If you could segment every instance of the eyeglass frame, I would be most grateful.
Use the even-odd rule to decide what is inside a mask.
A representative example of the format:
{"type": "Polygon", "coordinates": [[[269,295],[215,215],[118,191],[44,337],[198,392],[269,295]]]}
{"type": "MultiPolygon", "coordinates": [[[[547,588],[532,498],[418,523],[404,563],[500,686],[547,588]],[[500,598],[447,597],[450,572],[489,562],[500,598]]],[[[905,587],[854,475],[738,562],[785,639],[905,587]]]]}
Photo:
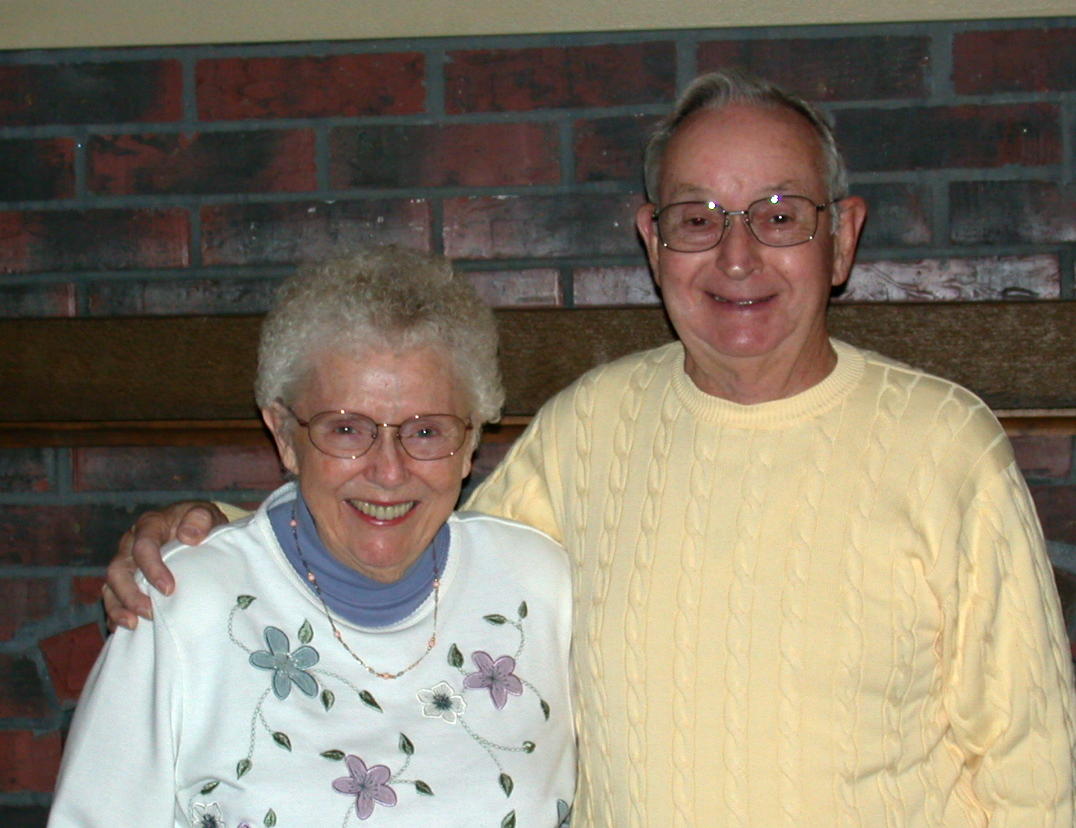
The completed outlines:
{"type": "Polygon", "coordinates": [[[731,225],[731,217],[740,215],[751,237],[764,246],[779,248],[797,246],[811,241],[816,237],[818,228],[818,215],[828,207],[836,204],[843,199],[838,198],[818,204],[808,196],[797,194],[774,193],[751,202],[746,209],[730,211],[723,208],[718,202],[711,200],[691,200],[674,202],[660,207],[655,206],[651,216],[655,224],[662,246],[675,252],[690,253],[700,253],[714,249],[723,241],[731,225]],[[773,244],[760,239],[750,221],[750,211],[757,203],[771,202],[775,197],[782,200],[790,198],[802,199],[810,203],[815,209],[815,225],[810,235],[805,239],[787,244],[773,244]],[[724,219],[721,231],[714,243],[704,248],[688,250],[673,247],[664,240],[659,219],[662,213],[670,208],[689,204],[697,204],[708,205],[710,209],[721,213],[724,219]]]}
{"type": "Polygon", "coordinates": [[[300,417],[289,404],[285,403],[280,397],[276,400],[294,419],[298,425],[306,429],[309,440],[316,449],[327,456],[342,459],[356,460],[366,455],[376,443],[381,429],[396,429],[395,437],[402,451],[410,458],[419,462],[430,462],[445,459],[456,455],[466,442],[467,434],[475,428],[473,423],[456,415],[447,413],[421,413],[413,415],[399,424],[381,423],[363,413],[344,409],[330,409],[318,412],[306,420],[300,417]],[[310,427],[319,417],[334,415],[352,415],[365,418],[376,426],[378,431],[366,449],[358,454],[339,455],[327,451],[314,440],[310,427]],[[450,417],[464,425],[460,443],[456,448],[439,457],[427,458],[416,457],[410,452],[400,436],[400,428],[413,421],[432,416],[443,417],[450,417]]]}

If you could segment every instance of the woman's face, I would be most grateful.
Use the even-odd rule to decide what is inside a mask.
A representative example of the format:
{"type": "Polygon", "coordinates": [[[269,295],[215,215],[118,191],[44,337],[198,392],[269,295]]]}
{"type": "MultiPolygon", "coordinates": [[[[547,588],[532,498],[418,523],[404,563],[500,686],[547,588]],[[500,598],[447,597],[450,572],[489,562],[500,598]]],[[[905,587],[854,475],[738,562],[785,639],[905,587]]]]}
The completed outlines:
{"type": "MultiPolygon", "coordinates": [[[[462,448],[450,457],[429,461],[415,460],[402,450],[394,429],[382,429],[368,452],[355,460],[327,456],[310,442],[307,429],[300,427],[281,405],[274,405],[261,412],[277,443],[284,465],[299,478],[299,486],[315,520],[321,540],[338,560],[374,580],[389,583],[400,579],[421,554],[454,509],[463,480],[470,471],[473,443],[470,432],[462,448]]],[[[331,351],[314,360],[314,368],[291,407],[305,422],[322,411],[343,409],[364,414],[379,423],[400,423],[416,414],[449,413],[468,421],[472,412],[448,359],[432,347],[422,347],[404,351],[368,350],[359,357],[331,351]]]]}

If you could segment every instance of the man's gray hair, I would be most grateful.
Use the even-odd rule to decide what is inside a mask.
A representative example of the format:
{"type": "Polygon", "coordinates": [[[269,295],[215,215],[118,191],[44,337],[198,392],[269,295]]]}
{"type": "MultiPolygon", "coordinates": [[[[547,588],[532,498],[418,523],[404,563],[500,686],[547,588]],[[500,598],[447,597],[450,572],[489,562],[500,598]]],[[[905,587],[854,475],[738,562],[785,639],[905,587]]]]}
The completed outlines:
{"type": "Polygon", "coordinates": [[[693,81],[679,97],[672,112],[660,121],[645,147],[644,168],[647,196],[651,203],[658,205],[662,164],[667,145],[677,130],[688,117],[701,110],[719,110],[730,104],[747,104],[788,109],[805,118],[818,136],[822,150],[828,200],[834,201],[848,195],[847,174],[845,163],[838,148],[831,123],[827,115],[817,107],[769,82],[732,69],[701,75],[693,81]]]}
{"type": "Polygon", "coordinates": [[[448,258],[397,246],[371,246],[346,257],[303,266],[283,283],[261,328],[255,395],[259,406],[266,407],[278,398],[291,405],[318,360],[325,352],[340,352],[360,358],[369,349],[407,350],[418,347],[432,347],[448,356],[456,373],[454,380],[463,383],[472,411],[481,423],[498,419],[504,398],[497,356],[498,334],[492,311],[477,295],[468,279],[455,271],[448,258]]]}

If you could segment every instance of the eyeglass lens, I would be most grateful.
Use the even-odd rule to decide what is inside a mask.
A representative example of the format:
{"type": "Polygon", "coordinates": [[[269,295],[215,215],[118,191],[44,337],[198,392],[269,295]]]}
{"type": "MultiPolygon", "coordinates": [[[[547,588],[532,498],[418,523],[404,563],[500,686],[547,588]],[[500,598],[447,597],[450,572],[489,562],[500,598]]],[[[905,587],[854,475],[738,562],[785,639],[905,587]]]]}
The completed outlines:
{"type": "Polygon", "coordinates": [[[769,246],[791,246],[809,241],[815,235],[820,207],[807,197],[798,196],[774,195],[754,202],[744,211],[725,211],[720,204],[710,201],[682,202],[668,205],[657,212],[658,228],[663,242],[671,249],[683,252],[697,252],[712,248],[720,242],[732,215],[744,215],[751,234],[760,242],[769,246]]]}
{"type": "MultiPolygon", "coordinates": [[[[376,440],[380,426],[373,420],[358,413],[326,411],[315,415],[308,423],[310,437],[315,446],[330,455],[345,458],[361,456],[367,452],[376,440]]],[[[420,415],[396,426],[398,439],[405,452],[414,459],[425,460],[441,459],[452,454],[462,446],[468,425],[452,414],[420,415]]]]}

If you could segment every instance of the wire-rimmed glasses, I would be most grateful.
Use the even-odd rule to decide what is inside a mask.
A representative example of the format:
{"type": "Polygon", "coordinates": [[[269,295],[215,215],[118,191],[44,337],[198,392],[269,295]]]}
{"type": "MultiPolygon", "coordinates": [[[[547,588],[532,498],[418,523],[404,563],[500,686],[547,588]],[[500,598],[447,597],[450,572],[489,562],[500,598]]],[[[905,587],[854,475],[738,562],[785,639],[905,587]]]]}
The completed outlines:
{"type": "Polygon", "coordinates": [[[741,216],[752,236],[762,244],[774,247],[787,247],[805,243],[813,239],[817,231],[819,213],[835,202],[817,203],[805,196],[775,194],[752,202],[745,210],[730,211],[713,201],[687,201],[673,203],[654,210],[652,218],[657,224],[659,237],[665,247],[678,252],[701,252],[714,248],[721,242],[733,216],[741,216]]]}

